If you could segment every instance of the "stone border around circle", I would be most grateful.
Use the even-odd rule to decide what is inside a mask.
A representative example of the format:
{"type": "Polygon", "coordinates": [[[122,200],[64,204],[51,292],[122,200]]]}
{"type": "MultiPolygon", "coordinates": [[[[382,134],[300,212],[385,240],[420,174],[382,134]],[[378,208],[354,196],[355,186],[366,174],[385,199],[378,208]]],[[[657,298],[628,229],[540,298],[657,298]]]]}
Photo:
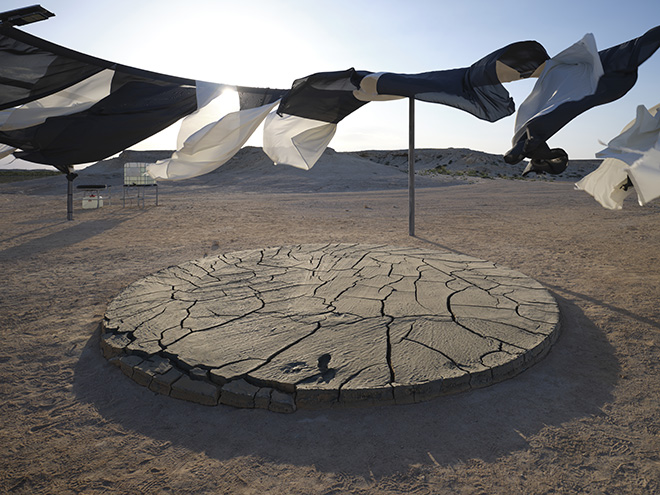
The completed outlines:
{"type": "MultiPolygon", "coordinates": [[[[424,401],[447,395],[484,387],[510,378],[522,372],[543,358],[558,338],[561,322],[560,314],[554,298],[548,293],[556,308],[556,318],[550,322],[554,327],[539,344],[518,355],[513,360],[476,372],[424,383],[408,384],[391,383],[389,388],[367,389],[357,389],[342,395],[339,400],[336,392],[319,390],[301,394],[296,390],[282,390],[246,377],[241,377],[227,381],[214,375],[202,367],[189,367],[166,356],[160,352],[150,353],[142,349],[133,347],[134,342],[128,334],[117,332],[106,315],[102,321],[100,345],[105,358],[137,383],[157,393],[179,399],[210,406],[222,404],[240,408],[259,408],[281,413],[293,413],[297,408],[314,409],[341,406],[388,404],[407,404],[424,401]]],[[[287,248],[314,247],[340,247],[345,245],[294,245],[287,248]]],[[[388,246],[348,245],[369,249],[382,249],[388,246]]],[[[461,255],[463,259],[481,263],[489,263],[482,260],[461,255]]],[[[415,253],[444,253],[436,251],[427,251],[410,248],[415,253]]],[[[521,275],[517,272],[490,264],[495,270],[503,270],[521,275]]],[[[161,274],[180,267],[181,265],[162,270],[152,275],[161,274]]],[[[227,254],[237,256],[258,249],[227,254]]],[[[125,289],[120,295],[136,286],[137,281],[125,289]]],[[[527,277],[531,281],[541,288],[540,284],[527,277]]],[[[392,248],[400,251],[404,248],[392,248]]]]}

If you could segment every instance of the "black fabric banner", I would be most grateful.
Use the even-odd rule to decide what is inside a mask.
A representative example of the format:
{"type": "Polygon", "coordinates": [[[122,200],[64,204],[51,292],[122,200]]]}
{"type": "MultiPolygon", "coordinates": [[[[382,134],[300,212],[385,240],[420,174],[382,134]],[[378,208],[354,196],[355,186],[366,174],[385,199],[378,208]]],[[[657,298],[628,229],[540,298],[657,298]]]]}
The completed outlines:
{"type": "Polygon", "coordinates": [[[63,54],[67,50],[51,49],[57,46],[26,34],[8,26],[0,25],[0,110],[10,108],[50,95],[79,82],[109,67],[112,63],[91,64],[63,54]]]}
{"type": "MultiPolygon", "coordinates": [[[[528,77],[549,58],[544,48],[536,41],[524,41],[508,45],[486,56],[469,67],[416,74],[383,73],[378,78],[377,89],[378,95],[388,95],[414,98],[418,100],[447,105],[467,112],[481,119],[493,122],[514,113],[516,105],[497,77],[497,61],[518,72],[520,78],[528,77]]],[[[356,99],[352,92],[359,89],[361,80],[373,72],[359,71],[352,68],[345,71],[318,73],[296,80],[278,109],[278,114],[288,114],[335,124],[368,102],[356,99]]]]}
{"type": "Polygon", "coordinates": [[[0,132],[0,141],[23,150],[13,153],[16,157],[33,162],[52,165],[63,171],[68,165],[98,161],[121,151],[164,129],[197,109],[196,88],[140,78],[131,75],[115,74],[112,93],[87,110],[69,115],[48,118],[43,124],[13,131],[0,132]]]}
{"type": "Polygon", "coordinates": [[[68,115],[50,117],[40,124],[21,129],[0,131],[0,142],[21,149],[13,154],[18,158],[37,163],[52,165],[64,172],[68,172],[68,166],[102,160],[160,131],[197,109],[196,84],[194,80],[161,74],[117,64],[67,49],[7,26],[0,27],[0,109],[9,109],[54,94],[106,69],[114,71],[109,95],[86,110],[68,115]]]}
{"type": "Polygon", "coordinates": [[[521,78],[528,77],[544,62],[549,58],[544,48],[536,41],[524,41],[505,46],[474,63],[470,67],[408,75],[402,74],[385,73],[378,80],[378,93],[383,94],[413,97],[418,100],[442,104],[466,111],[476,117],[490,122],[494,122],[515,112],[515,103],[497,77],[497,62],[499,61],[518,72],[521,78]]]}
{"type": "Polygon", "coordinates": [[[358,71],[352,68],[344,71],[318,73],[294,81],[291,90],[284,96],[280,105],[277,110],[278,114],[287,114],[324,122],[335,124],[368,102],[357,100],[353,95],[353,91],[359,89],[360,80],[370,72],[358,71]]]}

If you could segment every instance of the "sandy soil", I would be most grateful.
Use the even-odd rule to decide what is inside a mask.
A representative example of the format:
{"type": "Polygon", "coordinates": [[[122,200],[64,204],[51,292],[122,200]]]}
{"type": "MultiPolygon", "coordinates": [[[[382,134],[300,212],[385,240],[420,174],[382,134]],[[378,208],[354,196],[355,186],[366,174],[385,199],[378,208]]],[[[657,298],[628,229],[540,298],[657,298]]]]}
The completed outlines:
{"type": "Polygon", "coordinates": [[[190,181],[160,184],[160,206],[121,208],[120,165],[106,162],[82,173],[77,183],[103,182],[116,184],[111,206],[83,211],[77,197],[74,222],[66,222],[65,179],[58,177],[0,185],[0,333],[3,342],[0,351],[0,493],[188,493],[273,494],[582,493],[658,493],[660,486],[660,204],[642,208],[627,200],[623,212],[606,211],[584,192],[573,191],[572,180],[532,181],[454,177],[418,177],[416,238],[408,236],[406,176],[400,170],[351,155],[328,153],[310,173],[269,165],[259,150],[247,150],[220,171],[190,181]],[[159,269],[210,254],[271,246],[321,242],[380,243],[447,250],[478,257],[521,271],[542,283],[557,297],[562,313],[562,335],[545,359],[517,377],[491,387],[415,405],[303,411],[286,416],[265,411],[202,406],[157,395],[131,381],[100,355],[98,325],[108,303],[126,285],[159,269]]]}

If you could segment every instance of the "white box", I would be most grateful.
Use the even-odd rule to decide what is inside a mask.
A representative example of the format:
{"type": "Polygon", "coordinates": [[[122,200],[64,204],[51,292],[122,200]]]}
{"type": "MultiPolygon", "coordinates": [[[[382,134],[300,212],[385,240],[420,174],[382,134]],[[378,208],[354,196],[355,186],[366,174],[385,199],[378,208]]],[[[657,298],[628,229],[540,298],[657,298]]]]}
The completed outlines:
{"type": "Polygon", "coordinates": [[[102,196],[98,196],[92,193],[84,196],[82,200],[82,209],[94,209],[99,208],[103,206],[103,200],[102,196]]]}

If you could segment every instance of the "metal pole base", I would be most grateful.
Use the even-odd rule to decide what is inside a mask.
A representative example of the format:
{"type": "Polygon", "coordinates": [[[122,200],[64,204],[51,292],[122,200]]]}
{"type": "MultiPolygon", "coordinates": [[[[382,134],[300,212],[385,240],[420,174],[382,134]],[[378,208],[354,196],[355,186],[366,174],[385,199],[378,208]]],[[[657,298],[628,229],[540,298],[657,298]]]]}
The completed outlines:
{"type": "Polygon", "coordinates": [[[415,130],[415,126],[414,97],[409,97],[409,140],[408,163],[408,178],[409,182],[408,186],[409,196],[409,236],[415,236],[415,158],[414,154],[415,148],[414,140],[415,130]]]}
{"type": "Polygon", "coordinates": [[[72,222],[73,218],[73,180],[79,175],[72,172],[70,172],[66,175],[67,181],[67,220],[72,222]]]}

